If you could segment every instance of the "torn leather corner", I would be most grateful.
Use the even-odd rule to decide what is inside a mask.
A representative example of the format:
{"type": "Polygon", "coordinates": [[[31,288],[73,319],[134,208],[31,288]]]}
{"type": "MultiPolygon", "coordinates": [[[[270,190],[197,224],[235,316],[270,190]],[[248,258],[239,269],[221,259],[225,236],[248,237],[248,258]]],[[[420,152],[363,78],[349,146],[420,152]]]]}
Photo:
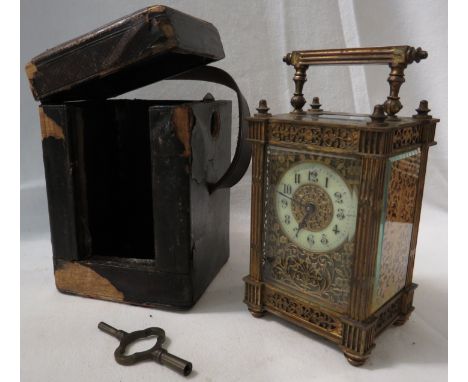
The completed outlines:
{"type": "Polygon", "coordinates": [[[54,271],[56,286],[61,291],[97,298],[105,299],[115,301],[124,301],[124,294],[116,288],[111,282],[90,268],[79,264],[80,263],[69,262],[54,271]]]}
{"type": "Polygon", "coordinates": [[[31,82],[34,79],[37,73],[37,68],[35,64],[31,62],[30,61],[27,65],[26,63],[25,70],[28,78],[31,82]]]}
{"type": "Polygon", "coordinates": [[[166,11],[167,7],[163,5],[152,5],[154,6],[150,6],[147,8],[148,14],[155,13],[162,13],[166,11]]]}
{"type": "Polygon", "coordinates": [[[52,137],[56,139],[65,139],[64,135],[63,128],[59,125],[51,118],[45,113],[42,107],[39,107],[40,122],[41,128],[41,134],[42,140],[49,137],[52,137]]]}

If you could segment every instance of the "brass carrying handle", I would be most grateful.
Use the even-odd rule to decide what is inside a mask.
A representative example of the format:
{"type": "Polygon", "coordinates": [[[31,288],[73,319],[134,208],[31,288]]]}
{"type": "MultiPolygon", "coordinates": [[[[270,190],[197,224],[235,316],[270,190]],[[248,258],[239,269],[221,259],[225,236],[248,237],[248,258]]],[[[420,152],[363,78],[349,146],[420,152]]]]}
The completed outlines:
{"type": "Polygon", "coordinates": [[[394,117],[400,111],[403,106],[400,101],[398,95],[400,87],[404,81],[404,70],[408,64],[419,61],[428,57],[428,53],[420,48],[416,48],[408,46],[389,46],[385,47],[358,48],[340,49],[314,50],[294,51],[288,54],[282,59],[286,64],[294,66],[296,71],[293,79],[295,83],[295,91],[290,103],[294,109],[291,113],[305,113],[302,109],[306,102],[302,92],[304,84],[307,80],[306,76],[306,72],[309,66],[314,65],[353,65],[372,64],[389,65],[391,69],[388,79],[390,87],[390,93],[384,104],[385,111],[390,117],[394,117]]]}

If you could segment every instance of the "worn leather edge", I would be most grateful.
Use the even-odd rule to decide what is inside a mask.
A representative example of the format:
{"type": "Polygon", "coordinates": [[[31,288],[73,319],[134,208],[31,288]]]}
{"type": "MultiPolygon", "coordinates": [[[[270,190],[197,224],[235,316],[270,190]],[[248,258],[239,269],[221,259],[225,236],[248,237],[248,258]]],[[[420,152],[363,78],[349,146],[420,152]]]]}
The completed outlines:
{"type": "Polygon", "coordinates": [[[92,297],[108,299],[115,301],[124,301],[124,294],[120,291],[108,280],[90,268],[75,262],[69,262],[56,269],[54,273],[56,285],[58,290],[65,292],[75,293],[92,297]]]}
{"type": "Polygon", "coordinates": [[[56,122],[45,113],[43,108],[39,106],[39,111],[41,131],[41,136],[42,140],[43,140],[49,137],[52,137],[56,139],[65,139],[64,134],[63,128],[56,122]]]}
{"type": "Polygon", "coordinates": [[[192,109],[188,106],[183,105],[173,108],[171,116],[171,122],[174,127],[177,138],[182,144],[184,147],[184,152],[180,155],[187,158],[190,158],[192,153],[191,150],[191,139],[193,123],[193,114],[192,109]]]}

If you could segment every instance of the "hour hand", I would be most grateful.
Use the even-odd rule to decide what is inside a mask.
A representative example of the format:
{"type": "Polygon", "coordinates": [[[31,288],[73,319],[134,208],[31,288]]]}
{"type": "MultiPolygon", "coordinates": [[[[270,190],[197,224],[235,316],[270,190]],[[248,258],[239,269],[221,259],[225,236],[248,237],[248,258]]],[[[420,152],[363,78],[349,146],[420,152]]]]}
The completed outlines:
{"type": "Polygon", "coordinates": [[[310,204],[306,205],[306,212],[303,218],[299,224],[297,228],[296,235],[294,236],[298,237],[299,231],[305,227],[306,227],[307,223],[308,220],[315,210],[315,206],[313,204],[310,204]]]}
{"type": "Polygon", "coordinates": [[[298,225],[295,235],[296,239],[297,238],[300,231],[300,230],[304,228],[306,224],[305,223],[305,219],[303,219],[298,225]]]}

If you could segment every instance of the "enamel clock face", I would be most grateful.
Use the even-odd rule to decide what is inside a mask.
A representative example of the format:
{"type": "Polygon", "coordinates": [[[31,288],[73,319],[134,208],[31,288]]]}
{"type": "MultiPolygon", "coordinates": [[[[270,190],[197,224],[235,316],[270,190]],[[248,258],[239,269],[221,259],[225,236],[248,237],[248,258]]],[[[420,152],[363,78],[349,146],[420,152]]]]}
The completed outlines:
{"type": "Polygon", "coordinates": [[[351,191],[342,177],[330,167],[319,162],[307,161],[298,162],[285,171],[281,177],[276,187],[276,201],[275,206],[278,220],[283,231],[290,240],[304,250],[315,252],[328,252],[340,247],[345,241],[354,236],[357,205],[357,195],[351,191]]]}

